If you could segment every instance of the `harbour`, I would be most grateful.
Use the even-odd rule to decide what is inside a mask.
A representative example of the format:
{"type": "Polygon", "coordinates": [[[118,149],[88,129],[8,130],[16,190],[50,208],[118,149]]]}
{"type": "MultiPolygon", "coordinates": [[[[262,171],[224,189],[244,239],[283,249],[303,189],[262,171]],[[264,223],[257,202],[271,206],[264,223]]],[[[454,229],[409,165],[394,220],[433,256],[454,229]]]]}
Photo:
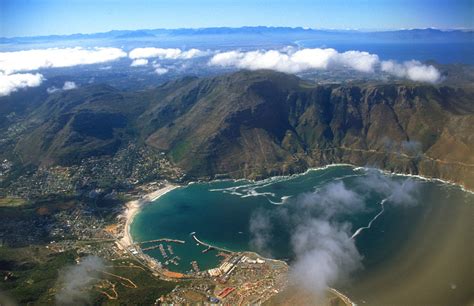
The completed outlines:
{"type": "MultiPolygon", "coordinates": [[[[469,225],[467,218],[473,202],[472,195],[454,186],[439,182],[382,173],[376,178],[398,186],[413,184],[412,203],[404,202],[378,189],[374,189],[364,197],[364,209],[355,214],[344,215],[344,220],[353,225],[347,239],[353,240],[358,251],[364,258],[361,263],[365,268],[354,272],[353,278],[357,280],[357,286],[348,285],[334,288],[360,305],[373,286],[380,288],[393,283],[387,276],[394,275],[393,265],[386,265],[390,261],[403,259],[397,267],[409,276],[410,286],[419,292],[429,292],[430,296],[422,295],[423,300],[436,296],[435,286],[444,296],[461,298],[468,290],[458,286],[467,280],[465,271],[456,268],[447,270],[440,263],[455,259],[455,267],[468,264],[468,258],[458,254],[469,254],[473,248],[461,243],[469,225]],[[416,280],[416,270],[407,269],[413,261],[429,263],[436,262],[434,275],[449,275],[457,289],[453,290],[449,284],[441,286],[436,278],[420,282],[416,280]],[[437,244],[420,244],[419,237],[429,237],[437,244]],[[433,252],[432,248],[439,249],[448,244],[450,252],[433,252]],[[445,228],[458,239],[446,240],[445,228]],[[444,230],[433,225],[437,222],[445,225],[444,230]],[[409,253],[414,248],[420,248],[417,254],[409,253]],[[452,226],[452,220],[458,220],[456,226],[452,226]],[[440,219],[444,215],[450,219],[440,219]],[[457,203],[449,206],[445,203],[457,203]],[[381,201],[384,207],[381,211],[381,201]]],[[[174,256],[180,256],[179,265],[168,262],[167,269],[183,274],[212,273],[218,278],[224,279],[219,269],[224,261],[229,262],[229,258],[218,256],[247,250],[269,255],[255,244],[255,231],[250,224],[258,213],[271,216],[278,206],[287,210],[286,214],[294,214],[299,209],[297,205],[305,195],[317,194],[331,186],[357,193],[362,182],[374,181],[373,175],[362,169],[345,166],[338,166],[309,172],[298,176],[274,178],[270,180],[254,182],[242,181],[223,181],[208,183],[193,184],[165,195],[155,204],[146,206],[137,216],[131,227],[133,238],[138,241],[156,240],[159,236],[186,242],[172,244],[173,256],[163,240],[163,247],[170,261],[174,256]],[[280,203],[283,197],[288,197],[284,204],[276,206],[271,202],[280,203]],[[157,225],[149,228],[150,223],[157,225]],[[174,224],[181,224],[178,229],[174,224]]],[[[280,226],[271,228],[271,239],[267,241],[271,258],[284,259],[292,266],[296,260],[290,249],[291,228],[274,220],[280,226]]],[[[397,294],[381,290],[374,296],[379,301],[385,301],[397,294]]],[[[157,260],[166,262],[158,248],[143,251],[157,260]]],[[[399,300],[404,301],[401,294],[399,300]]]]}

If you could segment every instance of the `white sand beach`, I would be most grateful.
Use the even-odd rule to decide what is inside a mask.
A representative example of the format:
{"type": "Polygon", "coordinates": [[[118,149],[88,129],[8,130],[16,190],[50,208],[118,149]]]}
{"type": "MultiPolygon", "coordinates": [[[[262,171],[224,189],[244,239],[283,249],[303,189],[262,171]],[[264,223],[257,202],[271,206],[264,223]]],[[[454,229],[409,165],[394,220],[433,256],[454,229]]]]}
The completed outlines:
{"type": "Polygon", "coordinates": [[[123,231],[123,236],[120,242],[121,242],[122,246],[126,248],[133,244],[133,240],[130,234],[130,226],[134,218],[143,206],[158,199],[160,197],[172,190],[180,186],[169,184],[160,189],[147,194],[138,200],[134,200],[126,203],[126,208],[122,216],[125,218],[125,225],[123,231]]]}

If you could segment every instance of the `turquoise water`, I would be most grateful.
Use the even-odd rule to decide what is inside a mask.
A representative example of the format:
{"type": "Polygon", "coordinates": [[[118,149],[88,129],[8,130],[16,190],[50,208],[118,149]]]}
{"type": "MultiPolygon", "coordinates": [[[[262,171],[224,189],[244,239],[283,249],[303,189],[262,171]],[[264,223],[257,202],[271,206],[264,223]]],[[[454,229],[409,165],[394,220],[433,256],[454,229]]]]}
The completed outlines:
{"type": "MultiPolygon", "coordinates": [[[[191,268],[190,261],[197,260],[201,269],[211,268],[217,265],[219,261],[216,250],[202,254],[203,247],[196,244],[189,234],[196,231],[196,237],[205,242],[234,251],[248,250],[261,251],[254,248],[251,243],[251,235],[249,231],[249,223],[253,212],[257,210],[273,210],[283,201],[281,197],[295,196],[302,193],[311,191],[318,187],[335,180],[343,180],[348,184],[353,178],[363,175],[363,171],[355,171],[350,167],[333,167],[323,170],[311,171],[306,174],[292,177],[279,177],[259,182],[239,181],[221,181],[209,183],[192,184],[169,192],[152,204],[146,206],[135,218],[131,228],[132,237],[137,241],[146,241],[164,237],[183,240],[187,242],[183,245],[173,244],[174,253],[182,258],[179,266],[170,265],[168,269],[180,272],[186,272],[191,268]]],[[[280,239],[273,244],[274,248],[272,252],[273,257],[285,259],[290,258],[292,254],[288,252],[283,232],[279,233],[280,239]]],[[[354,221],[359,227],[367,224],[377,211],[380,198],[376,197],[374,201],[374,210],[363,215],[354,216],[354,221]]],[[[156,249],[146,253],[163,262],[160,251],[156,249]]]]}
{"type": "MultiPolygon", "coordinates": [[[[220,259],[215,250],[203,254],[204,247],[196,245],[189,234],[194,231],[200,240],[234,251],[253,250],[274,258],[283,259],[291,264],[297,258],[291,242],[298,219],[319,220],[330,218],[332,223],[347,224],[349,237],[372,221],[371,227],[363,230],[353,238],[361,259],[361,267],[352,274],[352,282],[344,283],[343,288],[359,303],[370,301],[369,295],[374,296],[374,303],[398,301],[404,303],[403,295],[394,290],[389,293],[381,289],[374,295],[373,288],[382,288],[383,284],[397,283],[397,287],[405,293],[415,289],[422,303],[436,296],[441,294],[449,299],[464,302],[469,300],[473,287],[469,285],[472,276],[466,274],[466,270],[473,267],[469,254],[472,254],[472,223],[469,217],[473,214],[474,196],[463,191],[459,188],[441,183],[403,176],[391,176],[375,171],[347,166],[335,166],[323,169],[313,170],[297,176],[279,177],[257,182],[245,181],[221,181],[191,184],[168,193],[142,210],[136,217],[131,227],[132,237],[137,241],[167,238],[186,240],[184,245],[173,244],[174,253],[181,258],[177,266],[170,264],[167,268],[173,271],[184,272],[191,270],[191,261],[196,260],[202,270],[216,266],[220,259]],[[264,231],[264,247],[258,242],[258,221],[261,217],[271,224],[264,231]],[[438,268],[430,273],[430,280],[423,279],[417,268],[438,268]],[[393,275],[401,270],[406,272],[397,274],[400,279],[393,275]],[[386,199],[383,213],[381,202],[386,199]],[[445,264],[455,262],[450,268],[445,264]]],[[[163,263],[159,249],[145,252],[163,263]]]]}

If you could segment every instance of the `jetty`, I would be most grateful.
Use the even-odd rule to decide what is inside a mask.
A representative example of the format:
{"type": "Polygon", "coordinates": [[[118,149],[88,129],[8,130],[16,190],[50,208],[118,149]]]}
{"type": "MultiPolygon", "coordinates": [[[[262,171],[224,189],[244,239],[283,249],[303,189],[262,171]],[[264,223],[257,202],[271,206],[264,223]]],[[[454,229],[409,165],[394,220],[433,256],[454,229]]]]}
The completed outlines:
{"type": "Polygon", "coordinates": [[[210,246],[209,245],[206,249],[202,250],[202,253],[206,253],[214,248],[210,246]]]}
{"type": "Polygon", "coordinates": [[[142,248],[142,251],[147,251],[159,248],[159,245],[155,245],[153,246],[142,248]]]}
{"type": "Polygon", "coordinates": [[[173,249],[171,245],[167,245],[167,248],[170,255],[174,255],[174,253],[173,249]]]}
{"type": "Polygon", "coordinates": [[[233,253],[233,252],[224,248],[219,247],[211,245],[202,241],[197,238],[196,233],[197,232],[193,232],[190,234],[193,239],[199,244],[206,247],[206,249],[202,252],[204,253],[212,249],[215,249],[222,252],[233,253]]]}
{"type": "Polygon", "coordinates": [[[192,267],[195,272],[200,272],[200,271],[197,261],[192,261],[191,263],[192,267]]]}
{"type": "Polygon", "coordinates": [[[135,242],[136,245],[139,245],[151,243],[163,242],[172,243],[178,243],[183,244],[186,242],[182,240],[181,240],[166,238],[161,238],[159,239],[151,240],[139,242],[135,242]]]}
{"type": "Polygon", "coordinates": [[[161,243],[158,247],[160,251],[162,256],[165,258],[167,258],[167,254],[166,253],[163,245],[161,243]]]}

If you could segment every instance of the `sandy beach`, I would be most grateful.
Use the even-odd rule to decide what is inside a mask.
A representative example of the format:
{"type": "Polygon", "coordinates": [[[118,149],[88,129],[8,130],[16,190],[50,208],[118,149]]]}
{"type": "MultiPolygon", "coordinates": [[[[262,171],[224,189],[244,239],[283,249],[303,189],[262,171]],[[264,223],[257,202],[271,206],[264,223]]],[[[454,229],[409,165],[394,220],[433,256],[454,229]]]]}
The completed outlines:
{"type": "Polygon", "coordinates": [[[134,218],[143,206],[158,199],[160,197],[172,190],[180,186],[169,184],[160,189],[147,194],[140,199],[131,201],[126,204],[126,208],[122,216],[125,218],[125,225],[123,229],[123,236],[120,242],[121,242],[122,246],[126,248],[133,244],[133,240],[130,233],[130,226],[134,218]]]}

